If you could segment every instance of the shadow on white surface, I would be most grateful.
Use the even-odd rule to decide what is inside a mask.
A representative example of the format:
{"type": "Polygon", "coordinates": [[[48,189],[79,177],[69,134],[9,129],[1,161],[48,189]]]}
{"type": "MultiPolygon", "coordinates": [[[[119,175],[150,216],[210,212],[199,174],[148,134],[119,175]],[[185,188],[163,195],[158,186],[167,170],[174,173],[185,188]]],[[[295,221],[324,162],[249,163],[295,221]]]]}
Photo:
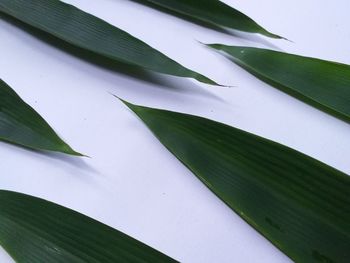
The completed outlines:
{"type": "MultiPolygon", "coordinates": [[[[243,129],[279,142],[303,152],[345,172],[350,173],[350,157],[349,125],[309,106],[265,84],[218,54],[199,45],[196,40],[206,43],[223,43],[235,45],[248,45],[262,37],[254,36],[244,39],[203,27],[140,5],[131,1],[118,0],[85,1],[79,0],[67,1],[133,34],[187,67],[209,76],[221,83],[238,87],[228,89],[208,86],[192,81],[145,72],[118,65],[114,68],[89,62],[89,56],[75,56],[60,47],[56,47],[0,18],[1,57],[0,62],[1,78],[9,82],[21,96],[42,115],[67,143],[80,152],[93,157],[78,159],[50,154],[40,154],[0,143],[1,174],[0,179],[1,188],[30,194],[61,204],[90,216],[130,235],[183,262],[200,263],[225,262],[270,263],[291,262],[287,257],[249,226],[218,199],[160,144],[138,118],[116,99],[110,93],[137,104],[199,115],[243,129]]],[[[284,41],[270,41],[276,46],[289,52],[346,62],[350,62],[348,51],[350,43],[347,27],[349,19],[346,9],[349,0],[338,1],[338,12],[331,12],[334,2],[320,4],[317,0],[298,1],[267,0],[263,6],[259,0],[252,1],[226,0],[230,4],[249,15],[266,28],[294,40],[295,45],[284,41]]],[[[11,262],[1,251],[0,262],[11,262]]],[[[261,42],[256,45],[269,45],[261,42]]]]}

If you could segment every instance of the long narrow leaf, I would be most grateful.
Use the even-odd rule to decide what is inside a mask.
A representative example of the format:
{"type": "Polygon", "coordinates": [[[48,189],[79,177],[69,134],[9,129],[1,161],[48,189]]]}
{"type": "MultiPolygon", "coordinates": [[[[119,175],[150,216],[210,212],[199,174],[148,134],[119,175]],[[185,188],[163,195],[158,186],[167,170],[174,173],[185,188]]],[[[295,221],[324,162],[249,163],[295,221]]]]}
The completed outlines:
{"type": "Polygon", "coordinates": [[[273,38],[279,39],[283,38],[275,34],[269,32],[258,24],[253,20],[241,12],[218,0],[148,0],[136,0],[137,2],[146,3],[151,3],[155,5],[195,19],[219,26],[224,27],[230,28],[242,31],[253,33],[258,33],[273,38]]]}
{"type": "Polygon", "coordinates": [[[60,152],[80,156],[82,155],[76,152],[62,140],[58,136],[45,120],[32,108],[21,99],[5,82],[0,79],[0,140],[10,143],[22,146],[36,150],[43,150],[60,152]]]}
{"type": "Polygon", "coordinates": [[[228,46],[217,44],[208,45],[217,50],[223,51],[232,57],[233,61],[261,79],[279,89],[334,115],[347,121],[350,121],[350,66],[343,64],[312,58],[299,56],[270,50],[248,47],[228,46]]]}
{"type": "Polygon", "coordinates": [[[132,36],[126,32],[110,24],[73,6],[58,0],[0,0],[0,11],[14,18],[66,42],[75,46],[113,60],[140,67],[145,69],[176,76],[192,78],[208,84],[216,84],[215,82],[200,74],[186,68],[140,40],[132,36]]]}
{"type": "Polygon", "coordinates": [[[69,209],[47,201],[34,197],[14,192],[0,190],[0,244],[18,263],[41,262],[49,263],[60,262],[104,262],[108,263],[123,262],[151,262],[176,262],[176,261],[142,243],[118,231],[88,217],[69,209]]]}
{"type": "Polygon", "coordinates": [[[323,262],[346,263],[350,260],[350,177],[345,174],[301,153],[279,144],[229,126],[206,119],[194,116],[133,105],[125,102],[128,107],[136,113],[162,143],[183,163],[212,191],[239,215],[293,260],[297,262],[323,262]]]}

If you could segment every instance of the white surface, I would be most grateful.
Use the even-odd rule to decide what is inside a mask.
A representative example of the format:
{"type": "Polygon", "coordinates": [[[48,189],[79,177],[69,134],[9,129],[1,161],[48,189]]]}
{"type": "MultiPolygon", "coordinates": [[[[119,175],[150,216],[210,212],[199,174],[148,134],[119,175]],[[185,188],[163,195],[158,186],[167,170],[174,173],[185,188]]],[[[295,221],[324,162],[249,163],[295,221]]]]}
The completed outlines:
{"type": "MultiPolygon", "coordinates": [[[[200,115],[238,127],[287,145],[303,152],[345,172],[350,174],[350,126],[263,83],[230,62],[222,56],[200,45],[196,41],[277,48],[286,51],[350,64],[350,30],[349,1],[287,0],[272,0],[226,1],[242,11],[273,32],[284,36],[296,42],[277,41],[255,35],[239,34],[245,38],[240,38],[208,29],[129,1],[121,0],[105,0],[95,1],[69,0],[68,2],[100,17],[140,38],[179,62],[212,78],[220,83],[238,86],[230,89],[206,86],[190,80],[154,75],[165,81],[165,85],[158,85],[120,73],[107,70],[88,63],[45,43],[4,20],[0,20],[0,77],[9,84],[50,123],[61,136],[75,149],[92,157],[79,159],[60,155],[36,153],[2,143],[0,147],[0,187],[44,198],[77,210],[122,231],[183,262],[291,262],[288,258],[244,222],[219,200],[164,148],[135,116],[109,93],[115,94],[134,103],[200,115]]],[[[0,250],[0,262],[12,262],[5,253],[0,250]]]]}

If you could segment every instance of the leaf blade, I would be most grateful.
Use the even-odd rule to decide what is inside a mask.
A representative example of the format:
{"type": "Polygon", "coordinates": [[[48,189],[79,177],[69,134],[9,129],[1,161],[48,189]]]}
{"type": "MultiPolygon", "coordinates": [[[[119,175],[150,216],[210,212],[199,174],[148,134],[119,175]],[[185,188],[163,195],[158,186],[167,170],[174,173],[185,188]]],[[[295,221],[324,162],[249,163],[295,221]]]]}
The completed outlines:
{"type": "Polygon", "coordinates": [[[229,46],[218,44],[211,44],[207,46],[224,52],[233,57],[234,62],[241,66],[248,71],[269,84],[301,100],[348,122],[350,121],[350,67],[349,65],[307,57],[264,49],[234,46],[229,46]]]}
{"type": "Polygon", "coordinates": [[[233,210],[289,257],[297,262],[347,262],[349,257],[350,237],[350,180],[349,176],[299,152],[274,142],[226,125],[195,116],[138,106],[129,103],[125,103],[131,110],[135,112],[167,149],[171,152],[186,166],[213,192],[233,210]]]}
{"type": "Polygon", "coordinates": [[[263,28],[252,19],[241,12],[218,0],[203,0],[199,1],[195,0],[137,0],[137,2],[147,3],[151,3],[155,5],[198,20],[215,25],[234,29],[251,33],[259,33],[270,38],[281,39],[285,39],[282,37],[272,33],[263,28]]]}
{"type": "Polygon", "coordinates": [[[34,197],[14,192],[0,190],[0,243],[17,262],[129,262],[176,262],[176,261],[121,232],[77,212],[50,202],[34,197]]]}
{"type": "Polygon", "coordinates": [[[83,155],[75,151],[59,137],[44,119],[31,107],[22,100],[4,81],[0,79],[0,140],[6,142],[21,146],[35,150],[39,150],[52,151],[64,153],[77,156],[81,156],[83,155]]]}
{"type": "Polygon", "coordinates": [[[0,11],[16,19],[42,31],[75,46],[113,60],[160,73],[183,77],[192,78],[204,83],[209,84],[218,85],[213,81],[198,73],[186,68],[145,43],[126,32],[104,21],[73,6],[58,0],[0,0],[0,11]]]}

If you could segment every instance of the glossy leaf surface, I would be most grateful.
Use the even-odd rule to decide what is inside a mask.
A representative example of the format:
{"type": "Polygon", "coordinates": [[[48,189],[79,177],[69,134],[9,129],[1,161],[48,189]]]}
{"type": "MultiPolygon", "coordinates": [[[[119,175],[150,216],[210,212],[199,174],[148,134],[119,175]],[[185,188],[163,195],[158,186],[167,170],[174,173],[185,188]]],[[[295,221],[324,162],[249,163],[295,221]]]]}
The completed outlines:
{"type": "Polygon", "coordinates": [[[241,12],[218,0],[146,0],[137,0],[138,2],[145,3],[151,3],[161,7],[198,20],[215,25],[252,33],[259,33],[268,37],[280,39],[281,37],[269,32],[262,27],[253,20],[241,12]]]}
{"type": "Polygon", "coordinates": [[[10,16],[31,26],[56,37],[72,45],[116,61],[136,66],[141,68],[175,76],[193,78],[199,81],[209,84],[216,84],[216,83],[202,75],[186,68],[145,43],[122,30],[104,21],[73,6],[58,0],[0,0],[0,11],[10,16]]]}
{"type": "Polygon", "coordinates": [[[147,108],[126,103],[128,107],[136,113],[162,143],[171,152],[199,178],[203,183],[248,223],[257,230],[288,256],[297,262],[328,262],[347,263],[350,257],[350,177],[345,174],[299,152],[274,142],[226,125],[206,119],[194,116],[162,110],[147,108]]]}
{"type": "Polygon", "coordinates": [[[118,231],[88,217],[69,209],[41,199],[26,195],[2,190],[0,193],[0,245],[4,247],[11,256],[19,263],[43,262],[47,263],[54,262],[109,262],[113,263],[118,262],[151,262],[177,262],[163,254],[136,240],[118,231]]]}
{"type": "Polygon", "coordinates": [[[21,99],[4,81],[0,80],[0,140],[10,143],[22,146],[36,150],[43,150],[60,152],[75,155],[81,155],[75,151],[61,139],[58,136],[45,120],[32,108],[21,99]]]}
{"type": "Polygon", "coordinates": [[[227,46],[213,43],[210,47],[224,52],[233,58],[233,61],[261,79],[279,89],[294,96],[295,97],[347,121],[350,122],[350,66],[348,65],[308,57],[304,57],[280,52],[269,50],[256,48],[233,46],[227,46]]]}

